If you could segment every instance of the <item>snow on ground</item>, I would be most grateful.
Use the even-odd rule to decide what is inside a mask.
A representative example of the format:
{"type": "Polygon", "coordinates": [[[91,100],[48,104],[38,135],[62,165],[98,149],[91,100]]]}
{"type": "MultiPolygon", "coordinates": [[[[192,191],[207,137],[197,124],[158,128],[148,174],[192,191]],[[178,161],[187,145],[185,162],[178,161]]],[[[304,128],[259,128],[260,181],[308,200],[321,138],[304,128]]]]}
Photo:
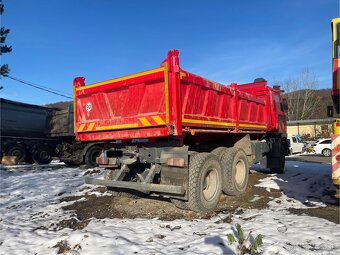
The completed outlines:
{"type": "MultiPolygon", "coordinates": [[[[58,250],[55,246],[58,242],[62,242],[73,249],[65,254],[224,254],[236,254],[236,244],[230,245],[227,240],[227,234],[232,233],[236,223],[240,223],[245,232],[253,231],[253,235],[264,234],[264,244],[261,250],[265,254],[340,254],[340,232],[339,225],[323,219],[302,215],[298,216],[291,214],[286,210],[287,206],[295,206],[304,207],[310,204],[306,200],[310,201],[313,206],[322,206],[330,199],[322,192],[327,185],[331,186],[329,165],[288,161],[285,175],[271,175],[263,180],[260,185],[269,189],[281,188],[285,194],[281,199],[281,204],[274,200],[268,209],[260,210],[244,210],[244,214],[234,215],[231,223],[221,223],[220,219],[229,216],[221,214],[209,220],[196,220],[192,221],[178,220],[169,222],[156,219],[92,219],[88,226],[81,230],[62,229],[58,230],[53,227],[58,221],[72,217],[60,208],[70,202],[59,203],[60,198],[71,195],[82,195],[87,191],[83,182],[83,172],[77,168],[65,168],[10,172],[6,170],[0,170],[1,189],[0,194],[1,203],[0,212],[0,254],[56,254],[58,250]],[[321,201],[316,203],[309,197],[311,193],[321,201]]],[[[257,198],[252,199],[255,203],[257,198]]]]}
{"type": "Polygon", "coordinates": [[[283,201],[285,208],[299,208],[322,207],[326,206],[326,203],[334,203],[334,199],[331,194],[335,191],[332,183],[331,170],[331,166],[328,164],[322,164],[293,161],[286,161],[285,173],[277,175],[273,174],[266,178],[260,180],[261,183],[255,186],[263,187],[270,191],[270,189],[277,189],[283,191],[282,197],[270,202],[270,206],[279,208],[282,206],[276,202],[278,200],[283,201]]]}

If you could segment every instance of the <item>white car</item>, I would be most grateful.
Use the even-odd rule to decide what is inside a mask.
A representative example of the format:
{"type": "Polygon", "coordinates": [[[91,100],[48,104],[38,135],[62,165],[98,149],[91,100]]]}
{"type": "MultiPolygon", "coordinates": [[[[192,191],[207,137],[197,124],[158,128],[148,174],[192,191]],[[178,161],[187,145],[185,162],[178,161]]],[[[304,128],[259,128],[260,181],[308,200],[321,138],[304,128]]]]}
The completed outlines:
{"type": "Polygon", "coordinates": [[[315,153],[320,154],[327,157],[331,156],[331,139],[329,138],[324,138],[326,139],[321,139],[317,141],[314,145],[314,149],[315,153]]]}
{"type": "Polygon", "coordinates": [[[299,137],[294,136],[290,136],[286,138],[290,141],[290,146],[289,151],[291,155],[297,153],[302,153],[304,148],[304,144],[301,141],[299,137]]]}

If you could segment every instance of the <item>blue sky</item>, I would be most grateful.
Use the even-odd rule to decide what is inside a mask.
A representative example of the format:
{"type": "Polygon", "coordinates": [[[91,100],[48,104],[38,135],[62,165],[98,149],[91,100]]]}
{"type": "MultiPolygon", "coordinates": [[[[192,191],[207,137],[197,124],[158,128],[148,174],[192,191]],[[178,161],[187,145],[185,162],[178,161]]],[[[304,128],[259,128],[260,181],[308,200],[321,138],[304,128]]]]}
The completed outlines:
{"type": "MultiPolygon", "coordinates": [[[[265,77],[271,84],[297,75],[305,68],[312,70],[318,78],[320,88],[331,88],[331,37],[330,20],[339,15],[339,0],[287,0],[283,1],[265,0],[220,1],[184,0],[161,1],[151,0],[138,1],[100,0],[33,0],[29,1],[11,0],[3,0],[5,11],[2,16],[2,26],[12,29],[5,42],[13,47],[12,53],[2,55],[2,63],[9,64],[12,76],[71,94],[73,78],[77,76],[84,76],[88,84],[158,67],[169,49],[175,48],[180,50],[181,67],[185,70],[225,84],[233,82],[242,83],[251,82],[257,77],[265,77]]],[[[1,97],[31,103],[41,104],[66,100],[61,97],[28,87],[4,77],[2,83],[1,97]]]]}

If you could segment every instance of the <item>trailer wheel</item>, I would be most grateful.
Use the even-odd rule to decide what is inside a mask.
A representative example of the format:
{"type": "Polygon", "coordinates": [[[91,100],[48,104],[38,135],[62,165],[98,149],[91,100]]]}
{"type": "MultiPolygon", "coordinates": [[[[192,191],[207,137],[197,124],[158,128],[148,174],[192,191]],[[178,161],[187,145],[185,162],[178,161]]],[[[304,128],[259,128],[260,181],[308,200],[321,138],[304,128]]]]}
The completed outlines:
{"type": "Polygon", "coordinates": [[[97,166],[96,159],[98,157],[99,157],[102,151],[102,147],[98,146],[91,146],[87,151],[85,155],[85,163],[87,166],[92,168],[97,166]]]}
{"type": "Polygon", "coordinates": [[[173,198],[170,199],[173,204],[178,208],[184,210],[189,210],[188,202],[186,201],[181,200],[173,198]]]}
{"type": "Polygon", "coordinates": [[[52,160],[52,155],[51,151],[49,147],[45,145],[41,145],[43,146],[40,146],[33,152],[32,157],[33,161],[37,164],[49,164],[52,160]]]}
{"type": "Polygon", "coordinates": [[[249,176],[249,169],[247,157],[245,153],[242,149],[237,148],[227,148],[221,157],[221,163],[223,170],[223,192],[228,195],[234,196],[238,195],[242,193],[246,190],[248,182],[249,176]]]}
{"type": "Polygon", "coordinates": [[[6,150],[5,155],[10,156],[16,156],[17,160],[17,162],[24,162],[27,156],[27,152],[24,146],[20,144],[11,144],[13,145],[9,145],[6,150]]]}
{"type": "Polygon", "coordinates": [[[222,174],[221,165],[219,160],[215,154],[209,153],[200,153],[193,156],[190,161],[189,170],[188,198],[188,205],[191,210],[198,212],[206,212],[213,211],[216,207],[219,201],[222,191],[222,174]]]}

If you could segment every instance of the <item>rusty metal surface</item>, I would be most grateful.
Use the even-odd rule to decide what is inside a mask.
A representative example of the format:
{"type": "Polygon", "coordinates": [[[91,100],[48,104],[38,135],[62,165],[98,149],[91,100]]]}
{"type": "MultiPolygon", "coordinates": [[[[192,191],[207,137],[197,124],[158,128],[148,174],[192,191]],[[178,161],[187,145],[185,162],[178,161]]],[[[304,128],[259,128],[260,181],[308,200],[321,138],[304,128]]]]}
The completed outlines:
{"type": "Polygon", "coordinates": [[[149,191],[156,192],[171,194],[183,195],[185,192],[184,188],[182,186],[170,185],[155,184],[145,183],[127,182],[123,181],[117,181],[107,180],[97,179],[89,177],[85,177],[85,183],[87,184],[100,185],[110,187],[122,188],[136,190],[145,192],[149,191]]]}

